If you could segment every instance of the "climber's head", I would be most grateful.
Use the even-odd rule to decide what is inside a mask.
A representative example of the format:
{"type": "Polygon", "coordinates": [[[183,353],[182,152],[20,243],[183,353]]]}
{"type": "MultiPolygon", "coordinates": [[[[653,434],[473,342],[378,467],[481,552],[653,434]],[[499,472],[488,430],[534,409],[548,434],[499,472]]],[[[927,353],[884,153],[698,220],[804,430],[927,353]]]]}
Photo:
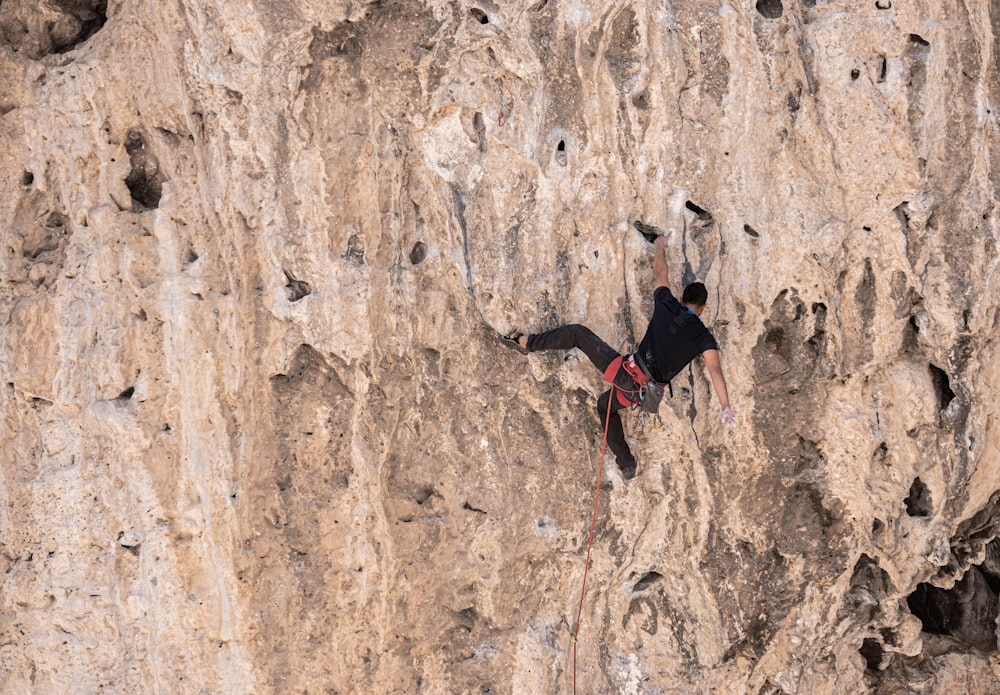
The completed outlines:
{"type": "Polygon", "coordinates": [[[682,298],[682,304],[696,313],[700,315],[704,309],[707,303],[708,295],[707,290],[704,284],[700,282],[692,282],[685,287],[682,298]]]}

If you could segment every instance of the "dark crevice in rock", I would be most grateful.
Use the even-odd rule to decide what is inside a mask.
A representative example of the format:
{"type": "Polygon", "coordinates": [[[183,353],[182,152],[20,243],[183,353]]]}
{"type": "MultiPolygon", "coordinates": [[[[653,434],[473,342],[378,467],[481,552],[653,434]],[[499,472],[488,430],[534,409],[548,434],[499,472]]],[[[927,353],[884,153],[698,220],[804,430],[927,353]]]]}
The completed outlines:
{"type": "Polygon", "coordinates": [[[883,647],[879,640],[872,638],[865,638],[859,652],[865,660],[868,669],[877,670],[881,664],[884,653],[883,647]]]}
{"type": "Polygon", "coordinates": [[[159,169],[158,159],[152,151],[143,133],[133,128],[127,135],[125,145],[126,151],[129,155],[131,170],[125,180],[133,201],[133,209],[141,211],[158,207],[162,194],[163,176],[159,169]]]}
{"type": "Polygon", "coordinates": [[[470,9],[470,13],[473,18],[481,24],[486,25],[490,21],[488,16],[482,9],[474,7],[470,9]]]}
{"type": "Polygon", "coordinates": [[[783,6],[781,0],[758,0],[756,4],[756,8],[759,13],[766,18],[771,19],[776,19],[781,17],[783,13],[783,6]]]}
{"type": "Polygon", "coordinates": [[[930,492],[925,483],[918,477],[913,480],[908,496],[904,500],[907,515],[914,517],[928,517],[932,515],[933,511],[933,504],[930,492]]]}
{"type": "Polygon", "coordinates": [[[937,398],[938,408],[941,411],[945,410],[955,397],[955,392],[951,389],[949,377],[945,371],[931,363],[928,365],[932,381],[937,398]]]}
{"type": "Polygon", "coordinates": [[[125,532],[123,531],[118,534],[117,540],[120,546],[121,547],[129,552],[134,556],[138,556],[141,548],[141,544],[137,542],[130,542],[126,540],[122,541],[125,537],[125,532]]]}
{"type": "Polygon", "coordinates": [[[759,238],[759,233],[752,227],[748,224],[744,224],[744,232],[750,236],[755,239],[759,238]]]}
{"type": "Polygon", "coordinates": [[[663,575],[655,571],[650,571],[637,581],[633,588],[633,592],[638,592],[646,590],[663,579],[663,575]]]}
{"type": "Polygon", "coordinates": [[[9,2],[0,11],[0,44],[9,46],[15,52],[22,53],[33,59],[40,59],[47,55],[65,53],[78,47],[96,34],[107,22],[107,0],[51,0],[44,11],[34,3],[24,3],[9,2]]]}
{"type": "Polygon", "coordinates": [[[425,243],[421,241],[417,241],[413,246],[409,254],[409,260],[412,265],[418,265],[426,259],[427,255],[427,248],[425,243]]]}
{"type": "Polygon", "coordinates": [[[862,554],[856,563],[853,571],[847,596],[848,601],[857,616],[866,622],[873,620],[880,609],[880,605],[885,597],[894,593],[895,589],[887,572],[881,568],[876,560],[866,554],[862,554]]]}
{"type": "Polygon", "coordinates": [[[710,223],[714,220],[712,214],[692,201],[689,200],[685,202],[685,207],[696,214],[698,220],[703,222],[710,223]]]}
{"type": "MultiPolygon", "coordinates": [[[[981,566],[972,566],[951,589],[940,588],[929,583],[921,583],[907,599],[907,604],[912,613],[921,620],[923,631],[931,634],[951,636],[960,642],[986,652],[997,652],[996,619],[1000,603],[994,586],[1000,581],[1000,575],[992,571],[985,571],[981,566]]],[[[990,546],[997,545],[995,540],[990,546]]]]}
{"type": "Polygon", "coordinates": [[[287,280],[286,288],[289,290],[289,302],[296,302],[307,296],[312,292],[310,284],[294,277],[288,270],[283,270],[284,274],[287,280]]]}
{"type": "Polygon", "coordinates": [[[993,653],[997,651],[996,620],[1000,607],[998,592],[1000,583],[1000,489],[991,494],[990,501],[972,516],[961,523],[949,543],[951,549],[948,564],[925,583],[920,583],[906,601],[910,611],[921,620],[924,632],[945,636],[959,645],[993,653]]]}
{"type": "Polygon", "coordinates": [[[63,3],[67,11],[71,12],[79,19],[79,33],[68,43],[55,49],[55,53],[63,53],[75,48],[95,35],[107,22],[107,0],[101,0],[96,3],[81,3],[77,1],[71,0],[63,3]]]}
{"type": "Polygon", "coordinates": [[[826,353],[827,341],[826,323],[827,313],[827,308],[825,304],[820,302],[812,304],[812,312],[815,318],[814,323],[814,332],[806,342],[806,347],[817,360],[826,353]]]}
{"type": "Polygon", "coordinates": [[[473,127],[480,152],[485,153],[487,149],[486,127],[482,112],[476,111],[473,117],[473,127]]]}
{"type": "Polygon", "coordinates": [[[665,231],[656,226],[647,224],[640,220],[633,221],[633,227],[650,243],[654,243],[658,236],[663,236],[665,231]]]}
{"type": "Polygon", "coordinates": [[[899,220],[904,232],[908,232],[910,229],[910,218],[909,201],[904,201],[895,207],[893,211],[897,218],[899,220]]]}
{"type": "Polygon", "coordinates": [[[125,389],[114,399],[117,403],[122,404],[126,403],[133,397],[135,389],[134,386],[130,386],[125,389]]]}

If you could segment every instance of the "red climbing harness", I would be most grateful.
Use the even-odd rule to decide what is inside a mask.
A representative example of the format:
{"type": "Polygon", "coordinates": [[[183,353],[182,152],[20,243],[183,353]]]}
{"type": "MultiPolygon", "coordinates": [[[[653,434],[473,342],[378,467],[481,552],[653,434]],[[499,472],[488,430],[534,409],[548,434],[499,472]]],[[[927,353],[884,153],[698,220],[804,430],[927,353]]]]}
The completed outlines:
{"type": "Polygon", "coordinates": [[[636,361],[634,355],[619,356],[609,364],[602,377],[604,381],[613,384],[616,376],[622,367],[638,388],[632,389],[625,389],[616,384],[615,394],[620,405],[624,407],[634,407],[639,405],[651,380],[636,361]]]}

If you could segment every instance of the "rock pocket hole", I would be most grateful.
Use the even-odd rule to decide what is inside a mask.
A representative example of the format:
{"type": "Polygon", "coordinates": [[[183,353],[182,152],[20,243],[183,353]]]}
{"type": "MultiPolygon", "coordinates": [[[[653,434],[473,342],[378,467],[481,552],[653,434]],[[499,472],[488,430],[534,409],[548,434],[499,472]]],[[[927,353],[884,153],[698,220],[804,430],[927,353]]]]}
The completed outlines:
{"type": "Polygon", "coordinates": [[[409,260],[412,265],[417,265],[423,262],[427,256],[427,248],[423,241],[417,241],[413,246],[409,254],[409,260]]]}
{"type": "Polygon", "coordinates": [[[130,191],[134,206],[140,209],[150,209],[158,207],[162,194],[162,186],[163,178],[159,168],[157,159],[150,149],[144,135],[138,130],[133,129],[128,132],[126,139],[125,147],[130,159],[131,170],[125,180],[126,185],[130,191]]]}
{"type": "Polygon", "coordinates": [[[288,270],[283,270],[287,281],[286,287],[289,291],[289,302],[296,302],[300,300],[311,293],[311,286],[307,282],[296,279],[288,270]]]}
{"type": "Polygon", "coordinates": [[[909,34],[909,41],[917,47],[929,47],[930,43],[918,34],[909,34]]]}
{"type": "Polygon", "coordinates": [[[883,55],[879,57],[879,63],[878,72],[877,83],[884,83],[886,79],[887,73],[887,58],[883,55]]]}
{"type": "Polygon", "coordinates": [[[663,579],[663,575],[655,571],[650,571],[637,581],[633,588],[633,592],[639,592],[648,589],[655,584],[663,579]]]}
{"type": "Polygon", "coordinates": [[[710,223],[713,221],[713,217],[711,213],[696,204],[693,201],[689,200],[685,202],[685,207],[696,215],[697,219],[703,222],[710,223]]]}
{"type": "Polygon", "coordinates": [[[633,227],[650,243],[654,243],[657,237],[664,235],[664,231],[657,227],[645,223],[640,220],[633,221],[633,227]]]}
{"type": "Polygon", "coordinates": [[[127,403],[133,396],[135,391],[134,386],[130,386],[125,389],[114,399],[117,403],[122,404],[127,403]]]}
{"type": "Polygon", "coordinates": [[[21,180],[21,186],[28,186],[32,185],[34,180],[34,176],[32,172],[25,170],[22,175],[21,180]]]}
{"type": "MultiPolygon", "coordinates": [[[[995,653],[997,649],[996,625],[995,620],[998,610],[997,588],[1000,588],[1000,576],[995,565],[972,565],[952,589],[944,589],[922,582],[907,599],[909,610],[921,621],[923,631],[932,634],[949,636],[961,642],[988,653],[995,653]]],[[[987,546],[987,560],[996,553],[996,539],[987,546]]]]}
{"type": "Polygon", "coordinates": [[[783,13],[783,6],[781,0],[759,0],[756,4],[756,8],[759,13],[766,18],[771,19],[776,19],[781,17],[783,13]]]}
{"type": "Polygon", "coordinates": [[[125,535],[124,531],[119,533],[117,539],[122,548],[130,552],[133,556],[138,556],[140,552],[141,544],[137,542],[135,543],[131,543],[122,540],[125,535]]]}
{"type": "Polygon", "coordinates": [[[851,70],[850,76],[852,81],[856,81],[860,76],[860,70],[856,68],[851,70]]]}
{"type": "Polygon", "coordinates": [[[892,5],[891,0],[876,0],[875,7],[880,10],[886,10],[891,9],[892,5]]]}
{"type": "Polygon", "coordinates": [[[561,166],[565,166],[567,163],[566,145],[564,140],[560,140],[556,148],[556,152],[555,159],[561,166]]]}
{"type": "Polygon", "coordinates": [[[910,214],[908,205],[908,201],[904,201],[894,208],[894,213],[899,221],[904,231],[909,231],[910,227],[909,223],[910,221],[910,214]]]}
{"type": "Polygon", "coordinates": [[[859,651],[860,655],[864,658],[868,669],[877,670],[881,664],[884,654],[884,650],[882,645],[877,639],[871,638],[865,638],[859,651]]]}
{"type": "Polygon", "coordinates": [[[937,398],[939,410],[945,410],[954,398],[955,394],[951,388],[949,379],[947,373],[932,363],[928,365],[930,374],[937,398]]]}
{"type": "Polygon", "coordinates": [[[744,224],[744,232],[756,240],[760,236],[758,232],[748,224],[744,224]]]}
{"type": "MultiPolygon", "coordinates": [[[[37,22],[17,17],[20,10],[11,10],[2,21],[7,31],[0,31],[0,42],[11,47],[14,52],[21,52],[33,59],[40,59],[49,54],[63,54],[75,48],[97,33],[106,22],[107,0],[60,0],[45,4],[43,13],[37,9],[26,10],[26,17],[33,18],[39,14],[37,22]]],[[[26,3],[24,7],[35,7],[26,3]]],[[[42,83],[45,78],[38,78],[42,83]]]]}
{"type": "Polygon", "coordinates": [[[933,509],[933,505],[930,492],[925,483],[917,476],[912,483],[908,496],[904,500],[907,515],[913,517],[927,517],[931,516],[933,509]]]}
{"type": "Polygon", "coordinates": [[[71,12],[77,21],[73,23],[79,28],[64,39],[65,43],[58,41],[53,35],[54,52],[63,53],[72,49],[89,39],[103,27],[107,20],[107,0],[102,0],[96,3],[92,2],[63,3],[66,8],[64,11],[71,12]]]}
{"type": "Polygon", "coordinates": [[[470,13],[474,19],[481,24],[485,25],[489,23],[489,19],[486,13],[482,10],[478,8],[471,8],[470,13]]]}

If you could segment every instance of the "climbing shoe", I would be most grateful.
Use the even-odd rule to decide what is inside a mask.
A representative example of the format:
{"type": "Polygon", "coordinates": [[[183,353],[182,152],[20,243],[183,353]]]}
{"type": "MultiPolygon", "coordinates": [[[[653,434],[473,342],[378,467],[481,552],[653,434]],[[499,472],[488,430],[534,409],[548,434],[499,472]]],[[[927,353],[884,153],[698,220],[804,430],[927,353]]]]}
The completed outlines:
{"type": "Polygon", "coordinates": [[[501,336],[501,342],[506,345],[516,350],[520,353],[525,355],[529,353],[528,349],[521,346],[519,341],[525,335],[520,332],[515,330],[501,336]]]}
{"type": "Polygon", "coordinates": [[[633,479],[635,476],[637,467],[635,461],[625,464],[618,463],[623,479],[627,481],[633,479]]]}

